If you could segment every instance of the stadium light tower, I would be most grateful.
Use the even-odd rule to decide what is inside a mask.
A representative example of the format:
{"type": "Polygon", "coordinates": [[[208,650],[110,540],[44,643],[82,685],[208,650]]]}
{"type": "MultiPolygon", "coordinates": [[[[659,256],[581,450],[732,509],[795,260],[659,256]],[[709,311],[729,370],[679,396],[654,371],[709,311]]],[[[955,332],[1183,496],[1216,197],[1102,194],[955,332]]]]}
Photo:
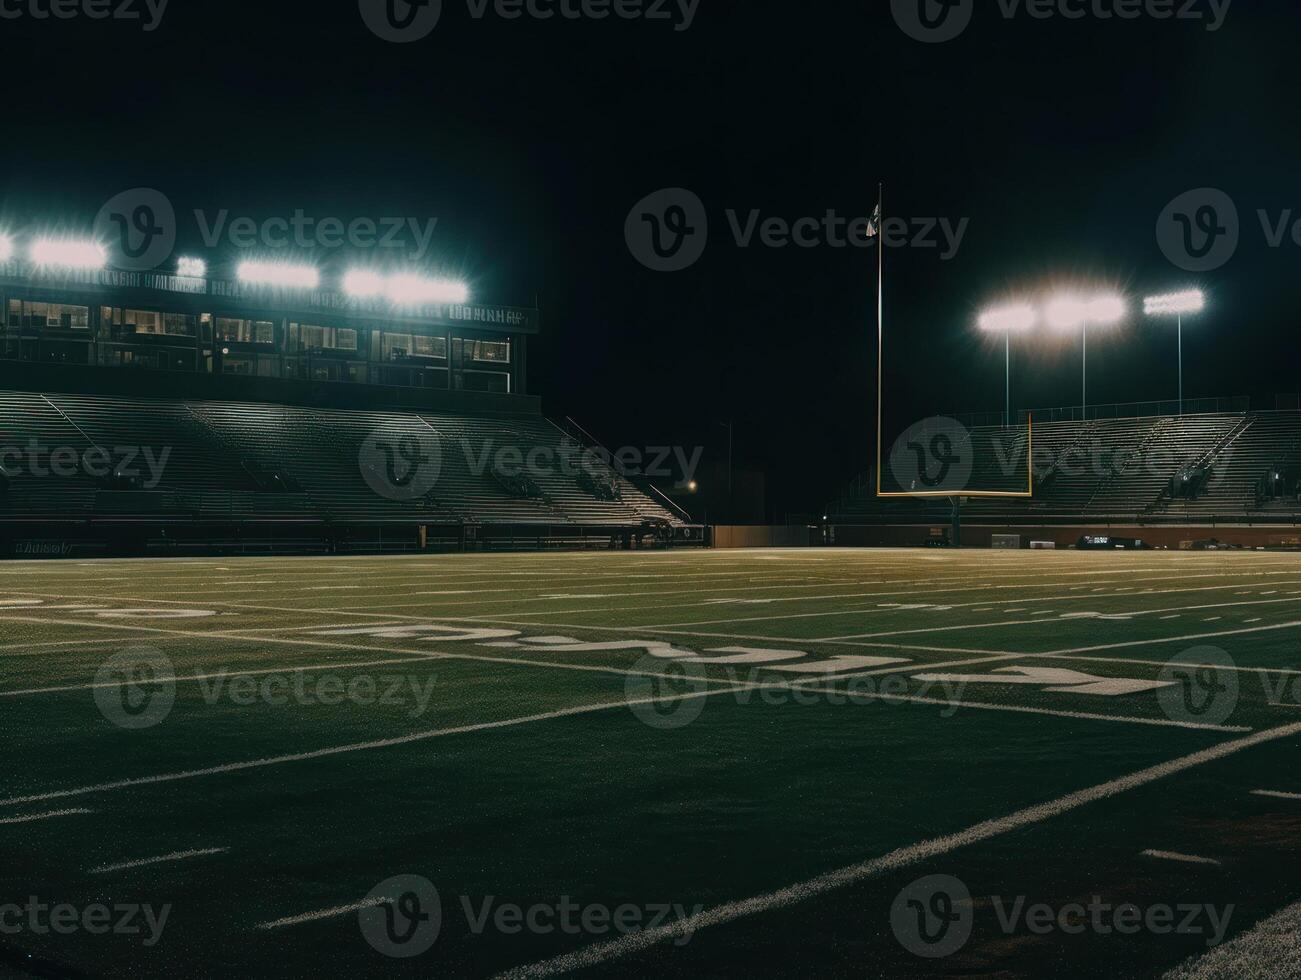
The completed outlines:
{"type": "Polygon", "coordinates": [[[1125,300],[1119,296],[1103,295],[1087,298],[1071,295],[1061,295],[1048,302],[1044,317],[1050,327],[1060,330],[1080,329],[1082,338],[1082,422],[1087,416],[1087,339],[1089,326],[1112,326],[1124,319],[1128,309],[1125,300]]]}
{"type": "Polygon", "coordinates": [[[1178,332],[1179,415],[1183,415],[1184,399],[1183,366],[1182,326],[1184,316],[1199,314],[1205,310],[1205,294],[1200,290],[1191,290],[1182,292],[1150,297],[1145,300],[1145,312],[1149,317],[1172,316],[1177,318],[1178,332]]]}
{"type": "Polygon", "coordinates": [[[1005,341],[1005,406],[1004,425],[1010,428],[1010,337],[1013,332],[1023,332],[1033,328],[1039,319],[1035,309],[1028,305],[1012,305],[988,310],[978,320],[979,329],[988,333],[1003,333],[1005,341]]]}

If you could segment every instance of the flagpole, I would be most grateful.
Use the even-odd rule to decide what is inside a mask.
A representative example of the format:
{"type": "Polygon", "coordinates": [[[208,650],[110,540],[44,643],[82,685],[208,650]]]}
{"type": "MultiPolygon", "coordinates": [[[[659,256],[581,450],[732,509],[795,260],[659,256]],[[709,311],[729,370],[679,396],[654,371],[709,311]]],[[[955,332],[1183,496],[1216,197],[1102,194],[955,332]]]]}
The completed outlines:
{"type": "Polygon", "coordinates": [[[877,454],[876,481],[877,495],[880,496],[882,488],[883,426],[882,418],[883,408],[883,285],[884,263],[884,235],[883,182],[879,182],[877,211],[878,219],[877,235],[878,263],[878,286],[877,307],[878,329],[877,374],[877,454]]]}

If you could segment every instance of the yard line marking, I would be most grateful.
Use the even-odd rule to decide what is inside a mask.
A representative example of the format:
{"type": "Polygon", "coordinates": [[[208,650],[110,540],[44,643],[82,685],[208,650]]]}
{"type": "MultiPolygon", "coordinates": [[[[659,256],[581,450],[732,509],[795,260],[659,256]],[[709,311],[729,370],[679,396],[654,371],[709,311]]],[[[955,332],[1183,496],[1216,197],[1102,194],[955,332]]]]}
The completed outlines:
{"type": "Polygon", "coordinates": [[[999,818],[979,823],[957,833],[924,841],[857,864],[846,866],[775,891],[719,905],[667,925],[593,944],[576,951],[509,970],[498,976],[512,980],[540,977],[596,966],[685,935],[694,935],[707,928],[792,905],[874,877],[1048,820],[1086,805],[1234,755],[1241,751],[1301,733],[1301,722],[1257,733],[1242,739],[1222,742],[1216,746],[1130,774],[999,818]]]}
{"type": "Polygon", "coordinates": [[[1296,793],[1279,791],[1261,790],[1253,790],[1250,795],[1289,800],[1296,800],[1301,801],[1301,793],[1296,793]]]}
{"type": "MultiPolygon", "coordinates": [[[[1087,720],[1161,727],[1168,727],[1231,734],[1244,734],[1253,731],[1249,727],[1217,725],[1164,719],[1059,710],[1012,704],[953,700],[915,695],[902,695],[846,691],[847,696],[852,699],[875,700],[985,710],[990,710],[1087,720]]],[[[839,677],[830,680],[843,680],[839,677]]]]}
{"type": "Polygon", "coordinates": [[[1264,920],[1231,941],[1215,947],[1200,956],[1194,956],[1163,975],[1162,980],[1210,980],[1217,978],[1240,976],[1271,977],[1287,977],[1296,973],[1296,936],[1301,930],[1301,902],[1287,908],[1264,920]]]}
{"type": "Polygon", "coordinates": [[[0,645],[0,652],[17,652],[16,655],[23,655],[21,651],[52,648],[63,646],[98,645],[120,643],[121,638],[105,638],[103,639],[85,639],[54,641],[46,641],[34,643],[16,643],[0,645]]]}
{"type": "MultiPolygon", "coordinates": [[[[252,670],[229,669],[203,674],[178,674],[166,677],[133,679],[132,684],[140,686],[155,684],[192,682],[249,676],[296,673],[315,670],[354,669],[385,665],[421,663],[440,658],[411,655],[398,659],[375,660],[366,662],[310,665],[298,667],[286,665],[277,667],[252,670]]],[[[121,681],[56,686],[16,690],[0,690],[0,697],[11,697],[85,690],[116,688],[121,686],[121,681]]]]}
{"type": "Polygon", "coordinates": [[[1040,656],[1053,657],[1073,654],[1131,647],[1195,641],[1226,636],[1241,635],[1301,627],[1301,620],[1286,623],[1215,632],[1135,641],[1129,641],[1049,651],[1042,654],[1032,654],[1028,656],[1040,656]]]}
{"type": "Polygon", "coordinates": [[[72,808],[4,818],[0,818],[0,825],[7,825],[18,824],[66,816],[90,814],[95,811],[85,808],[72,808]]]}
{"type": "Polygon", "coordinates": [[[349,905],[302,914],[257,924],[256,928],[260,930],[269,930],[333,918],[381,906],[396,900],[392,898],[377,896],[349,905]]]}
{"type": "MultiPolygon", "coordinates": [[[[113,791],[140,786],[151,785],[330,757],[350,753],[375,750],[411,744],[442,737],[523,726],[528,724],[649,704],[660,704],[704,698],[758,688],[766,685],[744,683],[707,691],[696,691],[670,696],[600,702],[507,719],[417,732],[385,739],[339,745],[303,752],[223,764],[197,769],[166,773],[32,794],[0,800],[0,806],[11,806],[113,791]]],[[[779,684],[767,686],[784,687],[788,685],[779,684]]]]}
{"type": "Polygon", "coordinates": [[[1149,849],[1141,852],[1141,856],[1184,863],[1217,866],[1221,866],[1222,862],[1213,859],[1167,851],[1149,849]]]}
{"type": "Polygon", "coordinates": [[[217,847],[176,852],[160,856],[104,865],[90,869],[89,873],[98,874],[131,869],[163,863],[223,853],[230,850],[226,847],[217,847]]]}

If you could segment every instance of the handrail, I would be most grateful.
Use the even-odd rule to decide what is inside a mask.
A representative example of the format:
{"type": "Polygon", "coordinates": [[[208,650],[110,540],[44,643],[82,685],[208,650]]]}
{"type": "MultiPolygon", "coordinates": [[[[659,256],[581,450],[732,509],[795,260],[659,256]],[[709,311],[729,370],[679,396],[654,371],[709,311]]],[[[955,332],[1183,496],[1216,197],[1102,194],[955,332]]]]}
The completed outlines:
{"type": "Polygon", "coordinates": [[[646,478],[635,478],[627,473],[621,462],[598,440],[570,416],[564,416],[565,422],[576,430],[588,443],[589,447],[601,450],[611,466],[618,474],[638,488],[650,491],[666,506],[689,524],[695,523],[690,514],[660,491],[646,478]]]}

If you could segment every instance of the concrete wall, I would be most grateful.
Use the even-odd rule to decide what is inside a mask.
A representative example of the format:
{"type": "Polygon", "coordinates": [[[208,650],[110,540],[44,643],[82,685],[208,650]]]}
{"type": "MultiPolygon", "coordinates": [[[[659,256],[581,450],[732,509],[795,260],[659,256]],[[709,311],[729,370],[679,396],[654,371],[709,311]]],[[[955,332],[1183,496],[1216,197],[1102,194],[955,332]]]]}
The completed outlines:
{"type": "Polygon", "coordinates": [[[809,547],[817,532],[804,525],[794,526],[715,526],[711,528],[713,547],[730,549],[784,547],[809,547]]]}
{"type": "MultiPolygon", "coordinates": [[[[1227,544],[1245,547],[1276,547],[1301,545],[1301,528],[1290,525],[1222,525],[1218,526],[1128,525],[1064,525],[1040,526],[963,524],[962,543],[965,547],[989,548],[994,534],[1012,534],[1021,536],[1023,548],[1029,548],[1031,541],[1052,541],[1059,549],[1074,546],[1082,535],[1103,535],[1125,538],[1136,538],[1154,546],[1177,549],[1189,542],[1216,539],[1227,544]]],[[[837,546],[919,546],[926,540],[935,524],[888,526],[836,526],[834,542],[837,546]]]]}

